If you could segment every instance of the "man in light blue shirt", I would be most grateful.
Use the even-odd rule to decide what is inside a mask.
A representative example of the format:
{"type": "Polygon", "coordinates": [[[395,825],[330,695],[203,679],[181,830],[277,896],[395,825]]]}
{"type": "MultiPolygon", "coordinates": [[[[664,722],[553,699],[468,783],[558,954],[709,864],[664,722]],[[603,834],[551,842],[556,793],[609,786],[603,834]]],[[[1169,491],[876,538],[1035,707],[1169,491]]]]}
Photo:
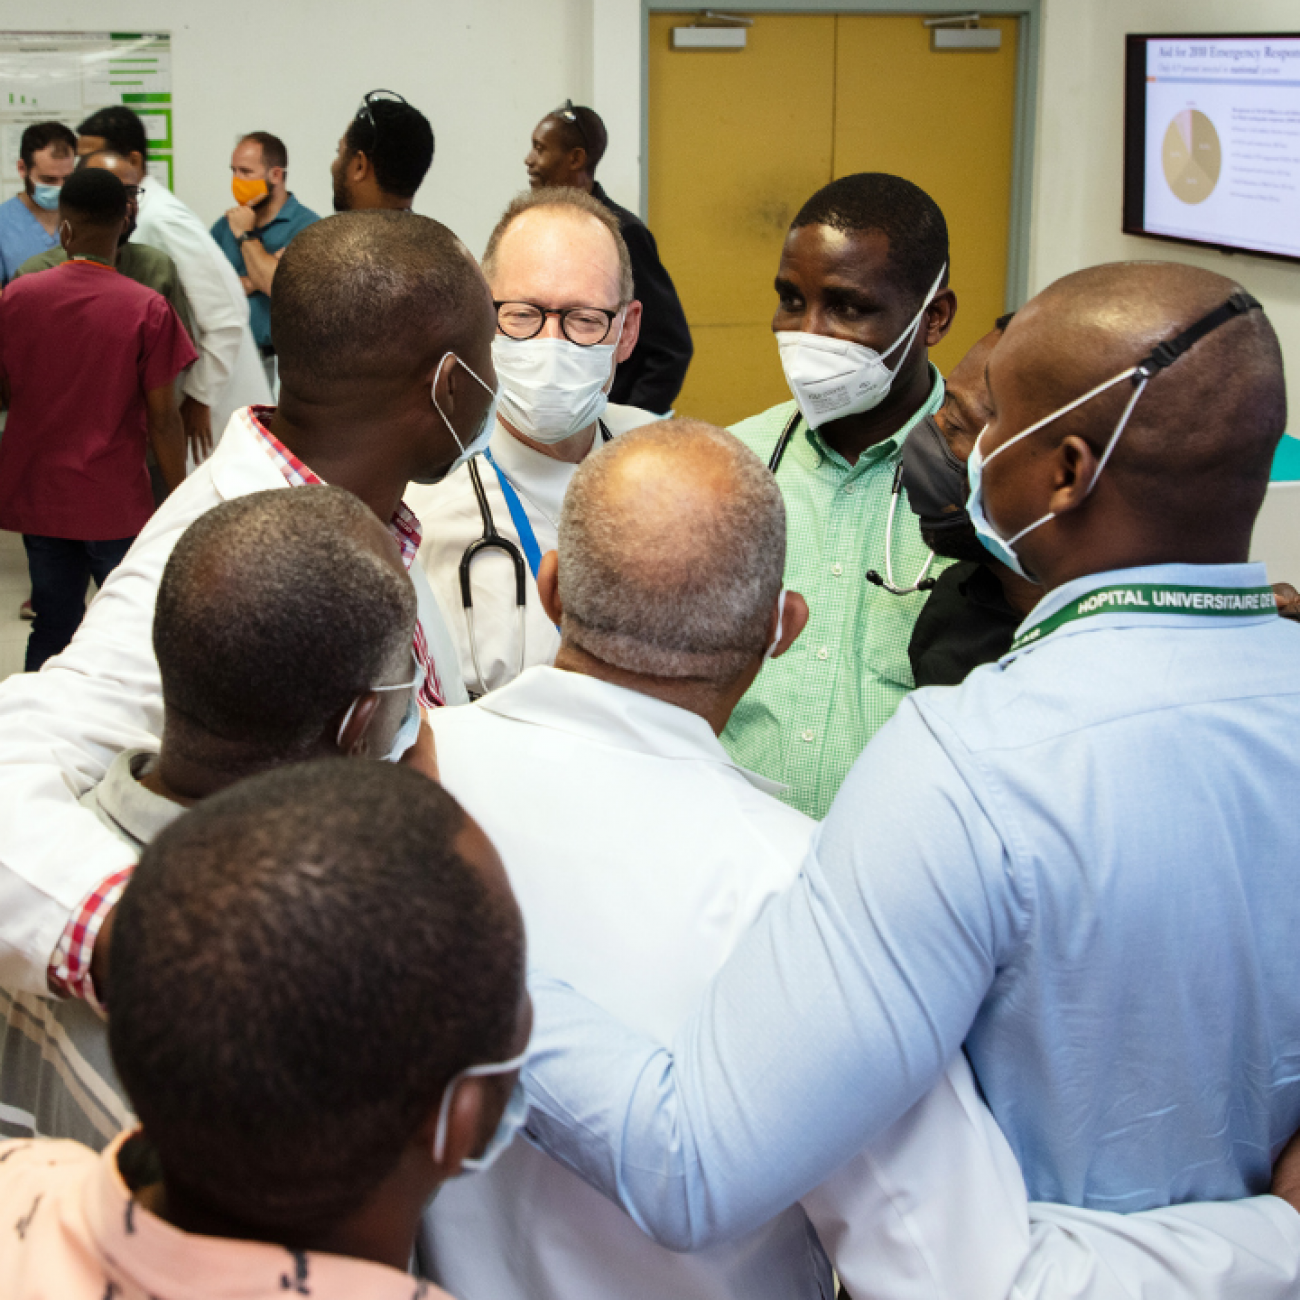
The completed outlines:
{"type": "Polygon", "coordinates": [[[852,769],[794,886],[763,913],[667,1052],[623,1029],[554,981],[537,980],[530,1130],[551,1152],[620,1201],[658,1240],[687,1249],[732,1236],[803,1195],[919,1100],[963,1045],[1035,1198],[1119,1212],[1267,1191],[1271,1164],[1300,1121],[1300,907],[1293,822],[1300,767],[1300,628],[1278,617],[1263,567],[1245,559],[1286,413],[1277,339],[1260,309],[1227,279],[1188,267],[1156,263],[1099,267],[1061,280],[1017,314],[988,363],[992,417],[972,457],[972,511],[991,546],[1047,589],[1007,656],[953,688],[928,688],[909,697],[852,769]]]}
{"type": "Polygon", "coordinates": [[[74,168],[76,139],[69,128],[56,121],[28,125],[21,136],[17,169],[25,190],[0,205],[0,288],[9,283],[25,260],[58,246],[58,207],[60,186],[74,168]]]}

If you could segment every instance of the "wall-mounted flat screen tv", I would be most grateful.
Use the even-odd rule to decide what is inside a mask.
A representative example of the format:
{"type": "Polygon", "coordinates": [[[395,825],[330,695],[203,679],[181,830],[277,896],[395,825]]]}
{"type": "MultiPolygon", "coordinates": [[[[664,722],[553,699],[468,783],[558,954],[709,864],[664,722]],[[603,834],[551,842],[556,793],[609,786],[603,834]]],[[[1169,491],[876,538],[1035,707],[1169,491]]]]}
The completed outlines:
{"type": "Polygon", "coordinates": [[[1127,35],[1123,228],[1126,233],[1290,260],[1300,260],[1300,33],[1275,35],[1198,35],[1134,34],[1127,35]]]}

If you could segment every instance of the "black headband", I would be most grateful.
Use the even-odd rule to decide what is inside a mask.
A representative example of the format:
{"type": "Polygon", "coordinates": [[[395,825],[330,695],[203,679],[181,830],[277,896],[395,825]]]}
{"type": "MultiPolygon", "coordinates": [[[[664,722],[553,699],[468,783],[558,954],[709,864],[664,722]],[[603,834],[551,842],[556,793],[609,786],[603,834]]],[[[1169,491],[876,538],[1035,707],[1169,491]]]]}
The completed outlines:
{"type": "Polygon", "coordinates": [[[1263,310],[1261,304],[1245,291],[1237,291],[1224,303],[1173,338],[1159,344],[1138,363],[1133,379],[1135,385],[1151,378],[1158,371],[1168,367],[1202,338],[1226,322],[1253,309],[1263,310]]]}

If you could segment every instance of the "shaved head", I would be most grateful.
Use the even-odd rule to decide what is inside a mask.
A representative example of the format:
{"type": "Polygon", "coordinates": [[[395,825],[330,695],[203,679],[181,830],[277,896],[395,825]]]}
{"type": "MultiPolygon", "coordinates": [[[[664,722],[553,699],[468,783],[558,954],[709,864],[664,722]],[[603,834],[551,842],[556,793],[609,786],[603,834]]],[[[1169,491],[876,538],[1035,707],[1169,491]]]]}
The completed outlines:
{"type": "Polygon", "coordinates": [[[477,356],[482,335],[490,339],[491,304],[485,280],[468,250],[449,229],[437,221],[407,212],[364,211],[341,214],[312,224],[287,246],[276,274],[270,322],[284,388],[302,401],[325,400],[358,384],[402,379],[431,370],[444,352],[468,349],[477,356]]]}
{"type": "MultiPolygon", "coordinates": [[[[1216,533],[1247,538],[1267,485],[1273,455],[1286,423],[1283,361],[1274,330],[1262,311],[1254,308],[1207,333],[1148,382],[1090,500],[1075,503],[1089,511],[1110,510],[1112,530],[1123,514],[1138,553],[1196,558],[1207,542],[1213,555],[1216,533]]],[[[1173,262],[1107,264],[1075,273],[1051,285],[1016,314],[988,361],[989,398],[993,414],[982,449],[986,457],[1016,433],[1139,363],[1160,343],[1169,341],[1224,304],[1241,287],[1223,276],[1173,262]]],[[[1082,439],[1097,457],[1102,454],[1135,386],[1126,379],[1008,451],[1007,464],[993,475],[1029,486],[1070,438],[1082,439]]],[[[1017,509],[1014,486],[1002,488],[996,517],[1005,536],[1030,522],[1033,504],[1017,509]]]]}
{"type": "Polygon", "coordinates": [[[779,488],[760,460],[729,433],[697,420],[666,420],[628,432],[584,460],[566,494],[559,530],[559,580],[564,641],[619,669],[657,677],[727,682],[746,669],[763,653],[782,580],[785,557],[785,511],[779,488]]]}

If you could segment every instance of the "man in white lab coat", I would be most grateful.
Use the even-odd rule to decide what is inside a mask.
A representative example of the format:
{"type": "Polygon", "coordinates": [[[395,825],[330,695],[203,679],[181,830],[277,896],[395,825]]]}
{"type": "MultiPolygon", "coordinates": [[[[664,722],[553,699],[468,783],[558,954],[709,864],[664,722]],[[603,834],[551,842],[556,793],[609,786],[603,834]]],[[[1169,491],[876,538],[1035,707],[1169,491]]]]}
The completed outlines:
{"type": "Polygon", "coordinates": [[[323,482],[352,491],[389,527],[415,584],[419,609],[413,647],[422,671],[421,703],[426,707],[466,702],[459,665],[432,593],[414,562],[420,539],[418,523],[400,499],[411,478],[438,478],[483,435],[495,386],[491,355],[492,312],[486,284],[464,244],[436,221],[408,214],[356,213],[317,222],[289,245],[277,274],[273,319],[283,380],[280,406],[236,411],[218,450],[160,508],[97,597],[72,644],[39,673],[12,677],[0,687],[0,984],[12,991],[55,992],[93,1001],[108,946],[96,943],[135,856],[76,801],[103,778],[114,757],[126,749],[157,746],[162,720],[161,687],[150,635],[154,601],[162,569],[178,537],[196,517],[226,499],[256,491],[323,482]]]}
{"type": "Polygon", "coordinates": [[[78,126],[78,153],[81,157],[109,148],[123,157],[127,167],[117,173],[124,183],[139,186],[139,208],[133,242],[157,248],[174,260],[193,313],[199,359],[183,380],[181,412],[193,462],[206,457],[236,409],[270,402],[271,394],[250,325],[248,303],[237,275],[199,218],[160,181],[147,173],[147,138],[141,118],[124,105],[98,110],[78,126]]]}
{"type": "Polygon", "coordinates": [[[407,497],[426,527],[420,561],[447,614],[465,672],[465,686],[474,697],[506,684],[527,667],[553,661],[560,635],[538,601],[536,578],[541,555],[555,548],[560,509],[570,480],[585,457],[613,436],[657,418],[650,412],[606,402],[618,364],[630,354],[638,337],[642,304],[634,300],[631,265],[618,225],[605,208],[581,190],[541,189],[514,199],[490,237],[482,265],[498,310],[492,354],[501,388],[497,422],[488,453],[433,488],[413,487],[407,497]]]}
{"type": "MultiPolygon", "coordinates": [[[[555,666],[537,666],[467,709],[441,711],[432,718],[441,780],[497,845],[524,913],[532,967],[565,980],[627,1023],[666,1041],[765,904],[796,876],[817,824],[774,798],[775,784],[735,766],[717,738],[766,657],[784,654],[809,618],[803,597],[782,590],[786,519],[780,491],[760,460],[727,433],[696,422],[670,421],[628,433],[584,462],[570,486],[559,524],[559,551],[543,558],[538,585],[544,609],[564,630],[555,666]]],[[[447,1185],[426,1215],[420,1257],[435,1281],[463,1300],[733,1300],[808,1300],[832,1294],[826,1251],[856,1300],[936,1299],[1117,1300],[1140,1294],[1173,1294],[1191,1272],[1209,1279],[1196,1296],[1287,1297],[1297,1280],[1294,1240],[1300,1217],[1274,1199],[1124,1217],[1036,1206],[1032,1229],[1021,1173],[960,1057],[924,1102],[797,1206],[732,1242],[689,1255],[657,1247],[623,1212],[531,1145],[517,1138],[491,1170],[447,1185]],[[1242,1247],[1232,1255],[1216,1233],[1242,1247]]]]}

